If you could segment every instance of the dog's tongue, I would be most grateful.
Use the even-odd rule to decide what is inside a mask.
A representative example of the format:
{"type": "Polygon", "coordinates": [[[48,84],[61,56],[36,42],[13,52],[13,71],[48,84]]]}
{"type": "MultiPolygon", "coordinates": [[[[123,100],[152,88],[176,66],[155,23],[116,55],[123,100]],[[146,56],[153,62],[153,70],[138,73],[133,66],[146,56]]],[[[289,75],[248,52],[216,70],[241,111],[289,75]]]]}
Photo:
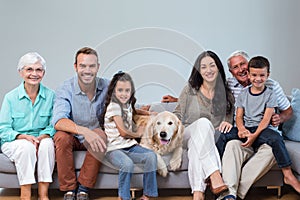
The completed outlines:
{"type": "Polygon", "coordinates": [[[161,144],[165,145],[168,144],[169,140],[164,140],[162,139],[160,140],[161,144]]]}

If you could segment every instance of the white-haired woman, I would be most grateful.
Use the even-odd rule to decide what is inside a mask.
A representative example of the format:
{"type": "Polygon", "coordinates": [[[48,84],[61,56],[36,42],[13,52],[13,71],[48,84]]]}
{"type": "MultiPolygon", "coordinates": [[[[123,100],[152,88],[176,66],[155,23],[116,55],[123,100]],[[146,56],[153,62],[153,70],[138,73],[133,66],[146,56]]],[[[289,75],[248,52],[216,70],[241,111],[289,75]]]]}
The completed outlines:
{"type": "Polygon", "coordinates": [[[31,185],[36,183],[35,171],[37,175],[38,187],[39,200],[48,200],[48,193],[49,183],[52,182],[52,173],[54,168],[55,160],[54,144],[52,140],[55,130],[50,123],[52,116],[52,112],[54,97],[54,92],[41,84],[41,82],[45,74],[46,66],[45,60],[36,52],[30,52],[20,58],[17,69],[23,80],[19,86],[6,94],[3,101],[0,113],[0,128],[1,150],[9,159],[15,163],[16,169],[21,190],[21,199],[27,200],[31,200],[31,185]]]}

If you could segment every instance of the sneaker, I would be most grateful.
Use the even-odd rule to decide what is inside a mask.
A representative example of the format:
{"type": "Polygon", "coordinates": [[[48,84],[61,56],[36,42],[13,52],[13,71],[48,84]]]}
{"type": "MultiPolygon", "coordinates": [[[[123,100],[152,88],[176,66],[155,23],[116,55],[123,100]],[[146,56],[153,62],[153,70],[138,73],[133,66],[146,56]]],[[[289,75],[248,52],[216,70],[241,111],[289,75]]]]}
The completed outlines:
{"type": "Polygon", "coordinates": [[[89,200],[89,197],[87,193],[83,192],[79,192],[78,194],[77,192],[77,196],[76,200],[89,200]]]}
{"type": "Polygon", "coordinates": [[[236,197],[232,195],[228,195],[226,196],[221,200],[236,200],[236,197]]]}
{"type": "Polygon", "coordinates": [[[64,194],[64,200],[75,200],[75,193],[71,191],[67,192],[64,194]]]}

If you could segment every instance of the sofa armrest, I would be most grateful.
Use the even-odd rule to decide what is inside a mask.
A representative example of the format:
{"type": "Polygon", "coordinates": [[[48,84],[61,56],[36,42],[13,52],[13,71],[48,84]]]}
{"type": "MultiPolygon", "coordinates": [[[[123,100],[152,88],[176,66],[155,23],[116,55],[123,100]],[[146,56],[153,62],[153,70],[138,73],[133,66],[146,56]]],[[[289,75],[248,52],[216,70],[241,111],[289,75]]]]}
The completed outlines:
{"type": "Polygon", "coordinates": [[[170,103],[155,103],[151,104],[150,109],[150,111],[155,112],[159,112],[166,111],[173,112],[177,104],[177,102],[172,102],[170,103]]]}

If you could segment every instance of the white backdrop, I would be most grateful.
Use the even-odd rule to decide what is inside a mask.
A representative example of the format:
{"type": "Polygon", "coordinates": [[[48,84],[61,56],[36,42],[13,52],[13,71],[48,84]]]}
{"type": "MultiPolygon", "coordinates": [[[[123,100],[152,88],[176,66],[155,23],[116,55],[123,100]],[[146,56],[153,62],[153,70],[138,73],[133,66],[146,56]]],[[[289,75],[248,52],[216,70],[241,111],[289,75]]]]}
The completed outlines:
{"type": "Polygon", "coordinates": [[[53,1],[33,0],[20,1],[16,0],[0,0],[0,57],[1,63],[0,96],[1,103],[4,94],[19,84],[21,80],[16,70],[18,59],[24,54],[30,51],[37,51],[47,60],[47,70],[43,83],[54,90],[64,80],[74,75],[73,65],[75,52],[83,46],[89,46],[98,50],[101,64],[100,76],[111,78],[114,73],[120,70],[128,71],[133,75],[136,86],[138,102],[143,103],[156,102],[160,100],[162,95],[167,93],[175,95],[179,94],[189,75],[194,61],[198,54],[204,49],[213,50],[220,56],[227,72],[226,59],[230,53],[238,49],[242,49],[248,52],[250,56],[261,55],[268,57],[271,63],[271,77],[280,82],[288,95],[292,88],[300,86],[300,81],[298,77],[300,73],[299,61],[300,33],[300,0],[255,0],[247,1],[235,0],[219,1],[215,0],[209,1],[192,0],[188,1],[174,0],[132,0],[128,1],[114,0],[109,1],[99,0],[82,1],[76,0],[53,1]]]}

